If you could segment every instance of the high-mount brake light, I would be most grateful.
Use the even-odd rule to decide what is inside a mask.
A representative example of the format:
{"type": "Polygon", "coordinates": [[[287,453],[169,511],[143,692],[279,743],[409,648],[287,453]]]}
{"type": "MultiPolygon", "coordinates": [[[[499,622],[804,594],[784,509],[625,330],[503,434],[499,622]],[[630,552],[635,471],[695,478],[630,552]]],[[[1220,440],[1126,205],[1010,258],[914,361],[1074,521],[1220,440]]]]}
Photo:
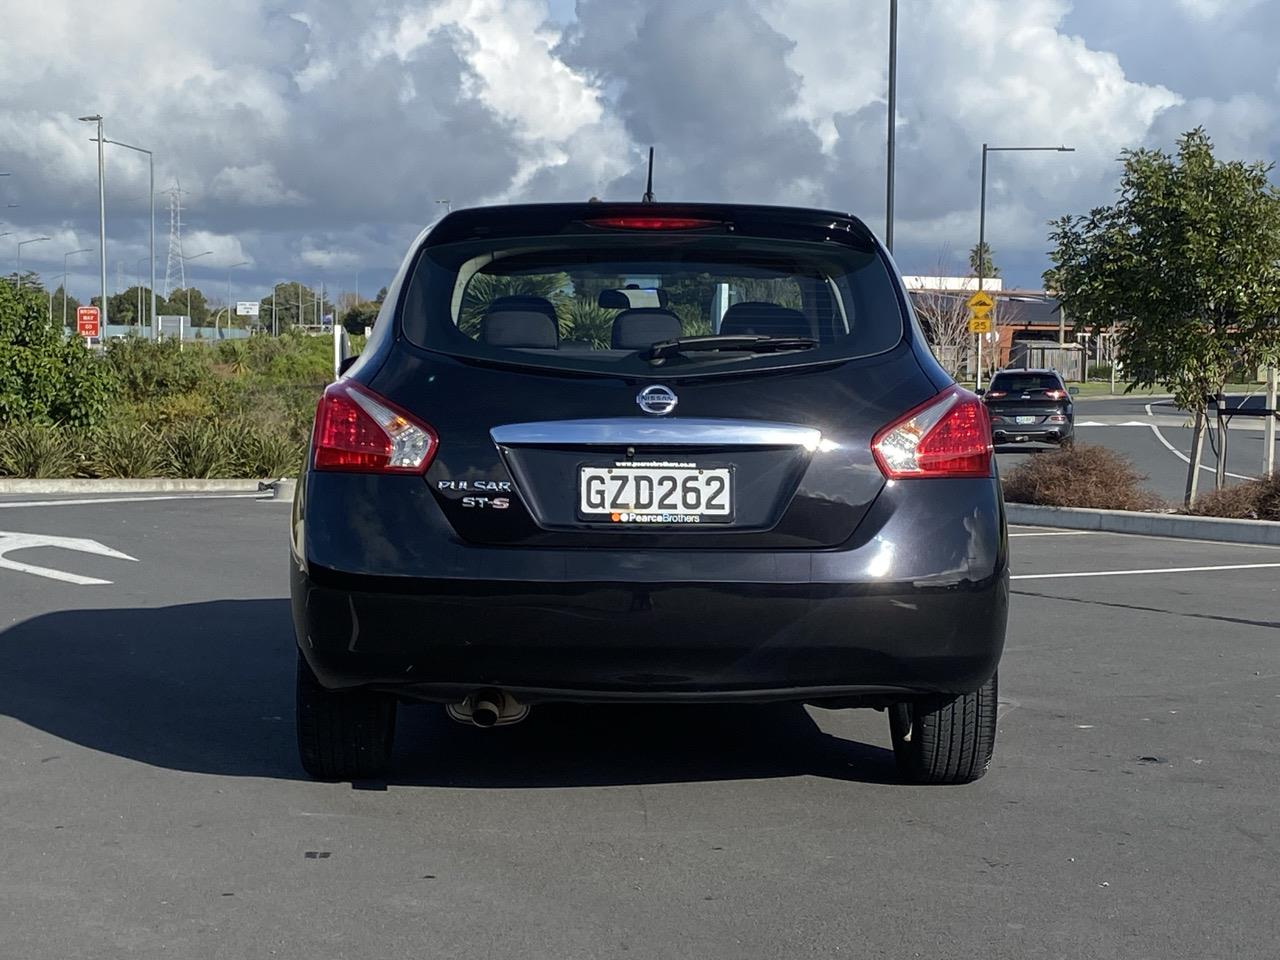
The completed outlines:
{"type": "Polygon", "coordinates": [[[977,396],[958,387],[952,387],[908,412],[879,431],[872,440],[873,454],[882,472],[889,479],[952,477],[990,477],[993,447],[990,420],[985,406],[977,396]]]}
{"type": "Polygon", "coordinates": [[[720,225],[718,221],[705,219],[657,216],[620,216],[588,219],[584,222],[591,226],[615,229],[636,230],[690,230],[720,225]]]}
{"type": "Polygon", "coordinates": [[[319,401],[313,434],[313,465],[316,470],[373,473],[421,474],[429,466],[438,446],[438,437],[432,429],[370,390],[351,381],[341,380],[329,385],[319,401]]]}

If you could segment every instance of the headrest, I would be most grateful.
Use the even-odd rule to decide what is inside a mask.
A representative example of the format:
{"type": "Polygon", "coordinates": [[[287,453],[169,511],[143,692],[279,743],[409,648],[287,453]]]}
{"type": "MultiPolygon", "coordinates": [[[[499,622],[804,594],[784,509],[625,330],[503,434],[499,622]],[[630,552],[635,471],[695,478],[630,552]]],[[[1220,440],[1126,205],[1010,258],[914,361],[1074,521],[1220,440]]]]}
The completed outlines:
{"type": "Polygon", "coordinates": [[[481,339],[487,344],[495,346],[554,349],[558,346],[558,326],[554,306],[545,298],[533,296],[503,296],[493,300],[481,321],[481,339]]]}
{"type": "Polygon", "coordinates": [[[809,337],[813,335],[807,319],[801,311],[766,302],[745,301],[731,305],[726,311],[721,322],[719,333],[723,335],[793,336],[809,337]]]}
{"type": "Polygon", "coordinates": [[[611,338],[613,349],[642,349],[660,341],[678,338],[683,334],[681,320],[673,312],[658,308],[637,308],[626,310],[618,315],[613,322],[611,338]]]}
{"type": "Polygon", "coordinates": [[[668,302],[668,292],[661,288],[641,288],[637,285],[630,285],[622,289],[606,289],[601,291],[596,301],[601,308],[617,309],[666,307],[668,302]]]}

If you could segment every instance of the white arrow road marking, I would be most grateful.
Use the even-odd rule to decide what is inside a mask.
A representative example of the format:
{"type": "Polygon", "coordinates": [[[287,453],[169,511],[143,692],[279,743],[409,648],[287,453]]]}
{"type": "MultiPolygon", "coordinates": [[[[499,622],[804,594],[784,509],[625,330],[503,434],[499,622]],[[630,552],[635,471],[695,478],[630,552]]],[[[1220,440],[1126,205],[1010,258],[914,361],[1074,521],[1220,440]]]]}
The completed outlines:
{"type": "Polygon", "coordinates": [[[6,555],[15,550],[38,547],[56,547],[88,554],[138,562],[136,558],[108,547],[93,539],[64,537],[48,535],[0,531],[0,569],[7,569],[77,585],[106,585],[113,581],[82,576],[50,568],[9,560],[6,555]]]}

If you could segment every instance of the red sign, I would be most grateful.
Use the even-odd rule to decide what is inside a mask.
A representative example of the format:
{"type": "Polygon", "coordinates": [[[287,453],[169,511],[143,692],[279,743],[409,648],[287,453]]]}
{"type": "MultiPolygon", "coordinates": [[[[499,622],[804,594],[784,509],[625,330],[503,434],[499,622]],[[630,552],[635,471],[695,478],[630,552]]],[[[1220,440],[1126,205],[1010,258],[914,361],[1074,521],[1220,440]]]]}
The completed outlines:
{"type": "Polygon", "coordinates": [[[76,313],[77,327],[78,334],[87,338],[98,338],[100,334],[100,312],[97,306],[79,306],[76,313]]]}

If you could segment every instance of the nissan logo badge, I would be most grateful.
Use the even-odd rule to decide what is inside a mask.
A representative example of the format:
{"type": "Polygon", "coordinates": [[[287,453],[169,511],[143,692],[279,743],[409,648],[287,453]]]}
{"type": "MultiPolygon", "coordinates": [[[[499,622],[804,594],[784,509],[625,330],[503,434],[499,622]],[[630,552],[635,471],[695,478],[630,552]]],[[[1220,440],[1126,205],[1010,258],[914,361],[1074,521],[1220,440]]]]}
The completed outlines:
{"type": "Polygon", "coordinates": [[[636,402],[644,412],[655,415],[663,415],[671,413],[675,408],[678,402],[678,398],[670,388],[662,385],[652,385],[646,387],[637,394],[636,402]]]}

